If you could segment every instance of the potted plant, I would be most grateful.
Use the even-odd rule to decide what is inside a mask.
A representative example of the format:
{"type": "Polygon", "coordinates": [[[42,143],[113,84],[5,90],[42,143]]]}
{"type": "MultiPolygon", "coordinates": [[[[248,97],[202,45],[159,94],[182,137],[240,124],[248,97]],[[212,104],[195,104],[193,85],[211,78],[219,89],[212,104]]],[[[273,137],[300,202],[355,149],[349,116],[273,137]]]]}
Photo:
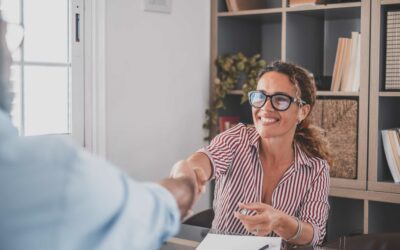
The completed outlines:
{"type": "Polygon", "coordinates": [[[227,94],[236,89],[241,89],[243,93],[241,100],[241,104],[247,101],[247,95],[249,91],[256,89],[258,72],[266,66],[266,60],[261,59],[261,55],[257,54],[251,57],[247,57],[241,53],[219,56],[216,61],[217,70],[218,74],[212,85],[214,89],[210,108],[206,110],[206,121],[203,126],[204,128],[209,129],[217,124],[218,118],[218,110],[225,108],[224,100],[227,94]]]}

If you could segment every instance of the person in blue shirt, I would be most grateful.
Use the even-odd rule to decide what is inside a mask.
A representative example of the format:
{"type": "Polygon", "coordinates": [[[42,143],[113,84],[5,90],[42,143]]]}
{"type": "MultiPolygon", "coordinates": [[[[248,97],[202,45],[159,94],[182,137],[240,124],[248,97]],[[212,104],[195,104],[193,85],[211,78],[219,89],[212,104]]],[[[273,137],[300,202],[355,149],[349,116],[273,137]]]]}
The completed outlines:
{"type": "Polygon", "coordinates": [[[53,137],[19,137],[17,131],[13,126],[10,119],[11,100],[9,76],[11,58],[5,42],[5,22],[0,21],[0,249],[9,250],[39,250],[114,249],[158,249],[165,240],[178,232],[180,220],[192,206],[198,195],[194,171],[187,168],[188,177],[179,177],[175,179],[165,179],[157,183],[140,183],[133,180],[108,162],[91,156],[69,142],[53,137]]]}

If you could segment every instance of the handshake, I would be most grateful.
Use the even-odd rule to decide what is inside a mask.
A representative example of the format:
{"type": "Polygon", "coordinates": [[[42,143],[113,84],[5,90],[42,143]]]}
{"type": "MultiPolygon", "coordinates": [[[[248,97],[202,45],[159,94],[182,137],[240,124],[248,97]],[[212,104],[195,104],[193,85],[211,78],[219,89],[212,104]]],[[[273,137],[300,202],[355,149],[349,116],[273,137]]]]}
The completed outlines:
{"type": "Polygon", "coordinates": [[[206,186],[209,176],[203,168],[195,166],[188,160],[183,160],[176,163],[173,167],[170,174],[170,178],[162,180],[160,184],[170,191],[176,200],[181,213],[181,218],[183,218],[190,214],[193,206],[198,200],[201,194],[205,192],[206,186]]]}

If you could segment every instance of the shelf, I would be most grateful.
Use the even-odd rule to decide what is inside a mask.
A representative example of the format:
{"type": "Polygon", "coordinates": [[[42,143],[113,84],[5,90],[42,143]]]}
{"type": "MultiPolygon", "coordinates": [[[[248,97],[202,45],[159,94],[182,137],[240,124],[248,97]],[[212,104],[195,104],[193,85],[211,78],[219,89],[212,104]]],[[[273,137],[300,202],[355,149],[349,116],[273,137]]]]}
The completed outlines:
{"type": "Polygon", "coordinates": [[[366,190],[366,181],[364,180],[351,179],[339,178],[331,177],[331,188],[338,187],[344,187],[354,189],[362,190],[366,190]]]}
{"type": "Polygon", "coordinates": [[[400,0],[381,0],[381,5],[389,5],[396,4],[400,4],[400,0]]]}
{"type": "Polygon", "coordinates": [[[243,91],[241,90],[234,90],[229,92],[228,93],[228,94],[233,95],[243,95],[243,91]]]}
{"type": "Polygon", "coordinates": [[[386,92],[381,91],[378,95],[381,97],[400,97],[400,91],[384,91],[386,92]]]}
{"type": "MultiPolygon", "coordinates": [[[[375,201],[393,203],[400,203],[400,194],[394,193],[390,193],[382,191],[359,190],[344,188],[339,188],[331,187],[330,189],[329,196],[331,197],[335,197],[346,198],[364,200],[375,201]]],[[[369,182],[370,185],[373,182],[369,182]]]]}
{"type": "Polygon", "coordinates": [[[272,8],[270,9],[266,9],[248,10],[239,11],[225,12],[220,12],[216,15],[219,17],[228,17],[243,16],[260,15],[277,13],[281,13],[283,12],[283,8],[272,8]]]}
{"type": "Polygon", "coordinates": [[[374,191],[380,192],[395,193],[400,193],[400,184],[392,182],[385,182],[381,181],[379,182],[373,181],[369,181],[368,184],[368,189],[374,191]]]}
{"type": "Polygon", "coordinates": [[[344,96],[349,97],[347,96],[353,97],[357,97],[359,96],[359,92],[348,92],[332,91],[317,91],[317,96],[333,96],[337,97],[344,96]]]}
{"type": "Polygon", "coordinates": [[[293,7],[288,7],[284,9],[288,12],[294,12],[309,11],[322,10],[339,9],[352,8],[357,7],[361,7],[361,2],[353,2],[349,3],[340,3],[336,4],[318,5],[313,5],[315,6],[309,5],[293,7]]]}

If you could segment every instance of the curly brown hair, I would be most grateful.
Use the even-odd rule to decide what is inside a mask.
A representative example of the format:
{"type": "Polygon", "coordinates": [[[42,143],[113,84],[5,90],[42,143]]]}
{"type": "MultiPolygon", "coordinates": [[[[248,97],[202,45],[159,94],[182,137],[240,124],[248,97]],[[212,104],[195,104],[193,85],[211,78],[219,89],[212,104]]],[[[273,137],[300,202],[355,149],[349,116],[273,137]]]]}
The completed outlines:
{"type": "Polygon", "coordinates": [[[281,61],[274,61],[259,72],[257,82],[265,73],[273,71],[287,75],[290,81],[295,87],[297,90],[297,97],[306,102],[310,107],[310,111],[307,117],[297,125],[294,137],[295,142],[297,142],[302,150],[308,155],[321,158],[326,160],[331,167],[333,164],[333,158],[329,149],[329,143],[324,135],[324,131],[319,127],[312,124],[310,116],[316,101],[316,89],[314,77],[309,71],[298,65],[281,61]]]}

